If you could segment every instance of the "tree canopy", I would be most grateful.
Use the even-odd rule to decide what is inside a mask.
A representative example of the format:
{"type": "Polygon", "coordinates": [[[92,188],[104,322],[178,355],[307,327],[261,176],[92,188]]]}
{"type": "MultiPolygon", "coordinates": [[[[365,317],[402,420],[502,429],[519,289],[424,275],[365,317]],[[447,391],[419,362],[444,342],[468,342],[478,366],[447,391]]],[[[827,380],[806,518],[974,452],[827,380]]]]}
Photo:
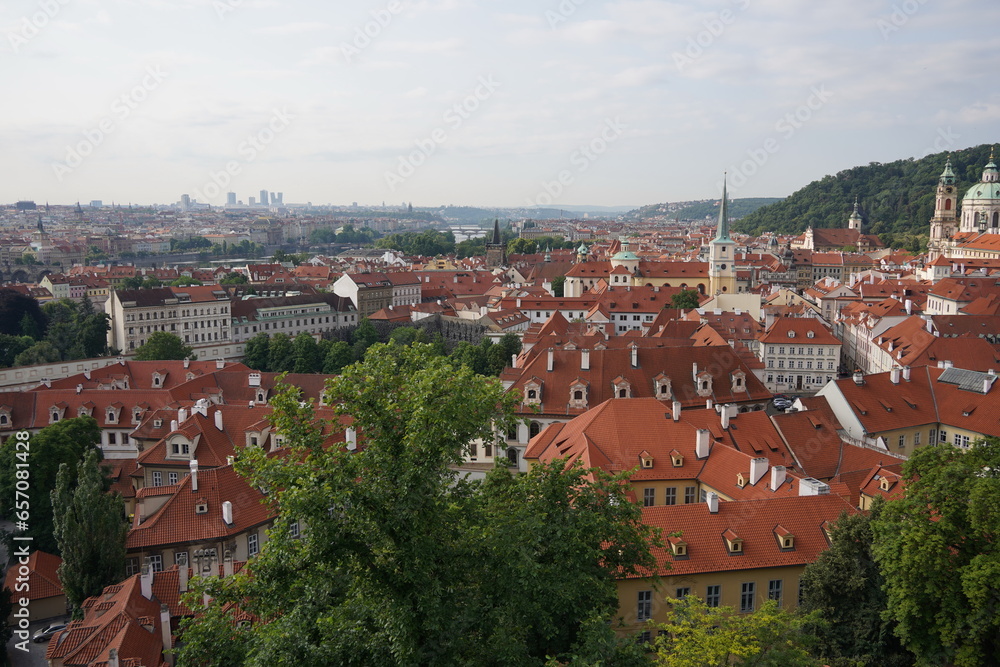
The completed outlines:
{"type": "Polygon", "coordinates": [[[165,360],[181,360],[187,358],[194,358],[193,348],[185,344],[177,335],[167,332],[159,331],[152,333],[144,344],[137,348],[134,359],[138,361],[165,360]]]}
{"type": "Polygon", "coordinates": [[[472,441],[493,439],[511,424],[516,397],[506,393],[497,380],[480,376],[437,355],[429,345],[378,344],[360,361],[329,382],[328,401],[340,415],[350,416],[361,440],[357,451],[324,447],[311,403],[302,402],[295,387],[277,391],[273,423],[292,449],[287,457],[274,457],[255,447],[242,450],[235,465],[254,485],[270,489],[280,516],[260,554],[236,577],[207,582],[213,600],[204,618],[184,625],[181,664],[238,665],[544,665],[550,656],[590,655],[592,664],[614,665],[635,649],[616,642],[607,623],[618,608],[614,580],[620,570],[653,565],[649,549],[653,531],[642,524],[640,508],[628,499],[624,476],[612,477],[578,467],[566,471],[563,463],[539,466],[519,477],[497,467],[482,483],[462,477],[452,469],[472,441]],[[267,622],[238,627],[224,620],[231,603],[267,622]],[[297,536],[288,530],[294,521],[300,528],[297,536]]]}

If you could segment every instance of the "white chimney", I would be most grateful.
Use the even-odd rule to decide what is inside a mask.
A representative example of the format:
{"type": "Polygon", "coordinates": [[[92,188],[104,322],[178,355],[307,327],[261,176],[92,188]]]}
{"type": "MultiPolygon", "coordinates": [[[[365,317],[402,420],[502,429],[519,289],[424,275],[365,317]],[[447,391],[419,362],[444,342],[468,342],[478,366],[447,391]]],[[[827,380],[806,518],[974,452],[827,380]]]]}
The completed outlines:
{"type": "Polygon", "coordinates": [[[350,451],[355,451],[357,448],[357,441],[356,430],[352,427],[347,427],[345,431],[345,440],[347,444],[347,449],[350,451]]]}
{"type": "Polygon", "coordinates": [[[730,414],[727,406],[721,406],[720,417],[721,415],[721,426],[724,430],[729,428],[730,424],[730,414]]]}
{"type": "Polygon", "coordinates": [[[197,459],[192,459],[189,463],[191,482],[192,491],[198,491],[198,463],[197,459]]]}
{"type": "Polygon", "coordinates": [[[248,376],[248,383],[250,387],[259,387],[261,384],[261,373],[257,372],[251,372],[248,376]]]}
{"type": "Polygon", "coordinates": [[[554,350],[551,348],[548,349],[547,365],[547,369],[550,373],[554,368],[554,350]]]}
{"type": "Polygon", "coordinates": [[[681,415],[682,405],[680,401],[674,400],[672,404],[672,418],[674,422],[679,421],[681,415]]]}
{"type": "Polygon", "coordinates": [[[181,557],[182,561],[178,563],[179,591],[182,593],[186,592],[188,588],[190,572],[186,553],[181,557]]]}
{"type": "Polygon", "coordinates": [[[182,407],[178,409],[177,420],[178,424],[182,424],[187,418],[188,414],[186,408],[182,407]]]}
{"type": "Polygon", "coordinates": [[[751,460],[750,475],[750,484],[754,485],[766,474],[768,466],[768,459],[764,457],[758,457],[751,460]]]}
{"type": "Polygon", "coordinates": [[[141,594],[147,599],[152,599],[152,589],[153,573],[149,557],[145,557],[140,576],[140,580],[141,594]]]}
{"type": "Polygon", "coordinates": [[[771,482],[770,487],[772,491],[776,491],[785,481],[787,474],[787,470],[785,466],[773,466],[771,469],[771,482]]]}
{"type": "Polygon", "coordinates": [[[218,370],[220,370],[224,368],[225,364],[225,360],[222,358],[217,358],[215,361],[217,371],[218,370]]]}
{"type": "Polygon", "coordinates": [[[698,366],[696,362],[694,362],[693,365],[693,369],[692,374],[693,372],[693,376],[696,380],[698,373],[698,366]]]}
{"type": "Polygon", "coordinates": [[[911,378],[911,369],[909,365],[902,367],[902,376],[905,381],[909,382],[911,378]]]}
{"type": "Polygon", "coordinates": [[[696,436],[696,454],[697,458],[701,459],[708,458],[710,451],[710,432],[706,429],[698,429],[696,436]]]}
{"type": "Polygon", "coordinates": [[[178,427],[178,423],[177,420],[171,420],[170,426],[171,432],[176,431],[178,427]]]}
{"type": "Polygon", "coordinates": [[[222,504],[222,510],[223,518],[224,522],[228,525],[233,525],[233,512],[232,503],[229,501],[224,501],[222,504]]]}
{"type": "Polygon", "coordinates": [[[120,667],[119,656],[117,648],[109,648],[109,655],[107,663],[107,667],[120,667]]]}
{"type": "Polygon", "coordinates": [[[901,368],[898,366],[893,366],[890,372],[890,380],[892,384],[897,385],[899,384],[901,375],[901,368]]]}
{"type": "Polygon", "coordinates": [[[812,496],[829,494],[830,489],[828,485],[813,478],[805,478],[800,480],[799,485],[799,496],[812,496]]]}
{"type": "Polygon", "coordinates": [[[83,374],[85,378],[85,379],[90,380],[91,378],[91,372],[88,368],[87,370],[85,370],[83,374]]]}
{"type": "Polygon", "coordinates": [[[713,407],[713,403],[712,399],[708,398],[710,399],[706,399],[706,409],[711,410],[713,407]]]}
{"type": "Polygon", "coordinates": [[[83,385],[82,384],[78,384],[76,387],[76,394],[80,394],[81,393],[83,389],[83,385]]]}
{"type": "Polygon", "coordinates": [[[634,345],[631,348],[631,362],[632,368],[638,368],[638,346],[634,345]]]}
{"type": "Polygon", "coordinates": [[[221,410],[217,408],[214,414],[214,420],[215,426],[218,430],[223,431],[223,416],[221,410]]]}
{"type": "Polygon", "coordinates": [[[908,316],[912,315],[912,300],[910,299],[906,299],[904,303],[905,303],[905,309],[906,313],[908,316]]]}
{"type": "Polygon", "coordinates": [[[708,492],[706,502],[710,513],[718,513],[719,501],[719,496],[714,492],[708,492]]]}
{"type": "Polygon", "coordinates": [[[993,377],[987,377],[983,379],[983,393],[986,394],[990,391],[993,381],[993,377]]]}
{"type": "Polygon", "coordinates": [[[183,366],[185,369],[189,368],[191,359],[187,357],[183,360],[183,366]]]}
{"type": "Polygon", "coordinates": [[[587,349],[581,349],[581,370],[586,371],[590,370],[590,351],[587,349]]]}
{"type": "Polygon", "coordinates": [[[856,385],[860,386],[865,384],[864,375],[860,370],[856,370],[853,374],[853,380],[856,385]]]}
{"type": "Polygon", "coordinates": [[[161,636],[164,656],[167,657],[168,664],[173,664],[173,658],[172,654],[173,645],[171,629],[171,615],[167,605],[161,603],[160,608],[160,616],[161,636]]]}
{"type": "Polygon", "coordinates": [[[229,577],[233,576],[234,571],[234,567],[233,560],[231,552],[227,549],[224,553],[223,570],[223,574],[225,577],[229,577]]]}

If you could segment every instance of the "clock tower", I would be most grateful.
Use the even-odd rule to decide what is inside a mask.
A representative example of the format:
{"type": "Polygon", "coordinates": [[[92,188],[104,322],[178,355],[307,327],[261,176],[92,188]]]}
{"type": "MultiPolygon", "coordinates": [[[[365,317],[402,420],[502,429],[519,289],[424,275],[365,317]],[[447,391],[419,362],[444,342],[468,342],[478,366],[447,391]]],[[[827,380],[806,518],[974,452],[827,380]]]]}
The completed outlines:
{"type": "Polygon", "coordinates": [[[934,214],[930,222],[930,236],[928,246],[930,261],[945,254],[949,240],[958,230],[958,218],[957,214],[958,200],[955,175],[952,169],[949,158],[939,179],[939,183],[937,187],[934,214]]]}
{"type": "Polygon", "coordinates": [[[729,231],[728,206],[726,183],[724,174],[722,198],[716,236],[710,243],[709,252],[709,267],[710,289],[713,294],[736,292],[735,249],[735,242],[730,238],[729,231]]]}

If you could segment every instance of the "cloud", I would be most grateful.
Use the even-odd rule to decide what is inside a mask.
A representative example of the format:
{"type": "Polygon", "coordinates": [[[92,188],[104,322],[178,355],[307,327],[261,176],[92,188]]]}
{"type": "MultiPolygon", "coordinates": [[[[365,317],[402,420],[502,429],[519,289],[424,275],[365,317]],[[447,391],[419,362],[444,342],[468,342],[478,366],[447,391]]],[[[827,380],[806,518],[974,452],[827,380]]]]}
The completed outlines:
{"type": "Polygon", "coordinates": [[[279,36],[296,35],[304,33],[324,31],[330,29],[329,24],[322,22],[295,22],[281,25],[264,27],[253,30],[253,33],[263,35],[279,36]]]}

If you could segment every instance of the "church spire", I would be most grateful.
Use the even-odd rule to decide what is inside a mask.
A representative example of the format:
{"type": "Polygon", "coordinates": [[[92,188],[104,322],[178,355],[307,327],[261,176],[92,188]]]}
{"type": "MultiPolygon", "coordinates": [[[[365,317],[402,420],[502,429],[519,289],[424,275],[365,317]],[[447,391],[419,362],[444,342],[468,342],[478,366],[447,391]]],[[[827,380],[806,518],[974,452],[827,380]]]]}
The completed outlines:
{"type": "Polygon", "coordinates": [[[501,243],[501,239],[499,227],[499,222],[497,217],[494,224],[493,238],[490,243],[497,244],[501,243]]]}
{"type": "Polygon", "coordinates": [[[954,185],[956,178],[950,162],[950,153],[946,161],[946,165],[939,179],[939,183],[943,185],[954,185]]]}
{"type": "Polygon", "coordinates": [[[723,242],[732,242],[729,233],[728,210],[726,175],[724,171],[724,176],[722,198],[717,229],[717,234],[714,241],[723,242]]]}

